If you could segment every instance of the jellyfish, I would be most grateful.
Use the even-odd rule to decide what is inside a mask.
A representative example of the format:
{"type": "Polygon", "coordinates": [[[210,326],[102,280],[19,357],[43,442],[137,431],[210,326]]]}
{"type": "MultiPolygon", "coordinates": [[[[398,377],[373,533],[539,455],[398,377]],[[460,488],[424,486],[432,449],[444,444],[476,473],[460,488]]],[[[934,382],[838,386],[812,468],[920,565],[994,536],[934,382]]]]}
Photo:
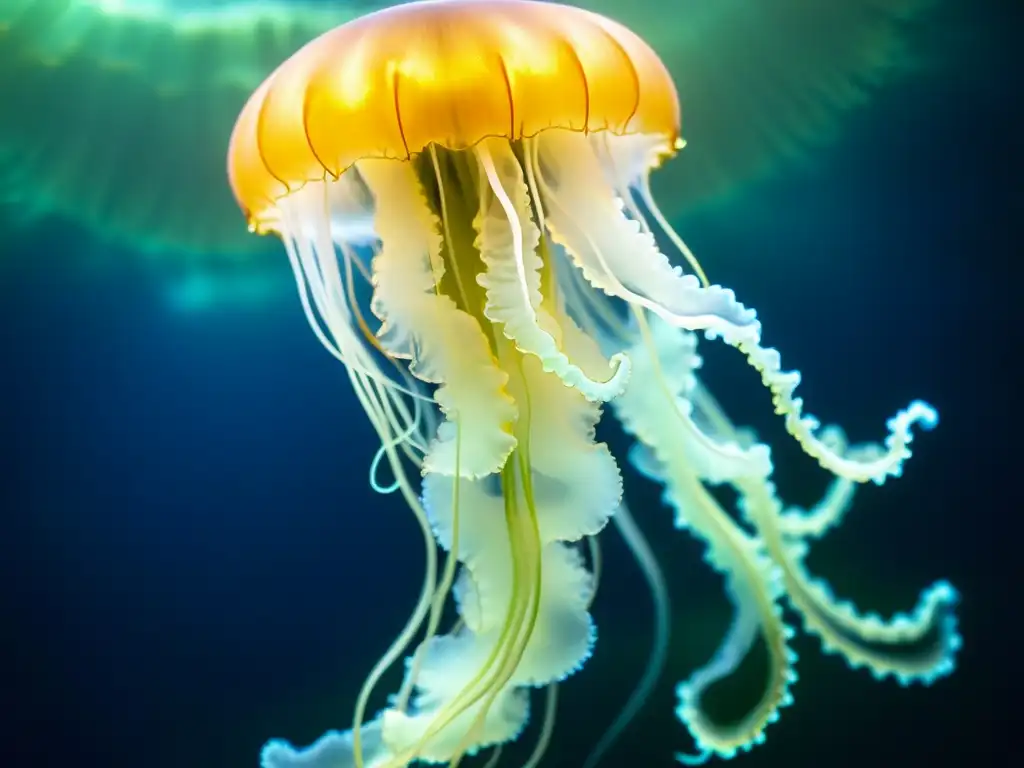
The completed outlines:
{"type": "MultiPolygon", "coordinates": [[[[217,172],[233,119],[249,95],[278,63],[304,43],[367,10],[393,4],[388,0],[341,0],[330,4],[284,0],[4,0],[0,5],[0,89],[6,100],[0,129],[0,205],[10,202],[13,223],[55,217],[76,223],[103,243],[117,243],[186,275],[181,293],[187,306],[207,305],[203,291],[233,292],[272,258],[265,243],[234,226],[234,200],[217,172]]],[[[695,111],[687,136],[703,150],[667,169],[659,197],[669,215],[721,199],[790,158],[803,156],[836,132],[844,114],[868,100],[873,90],[897,79],[912,63],[912,26],[928,10],[929,0],[847,0],[842,3],[807,3],[800,0],[779,0],[755,5],[737,0],[690,0],[665,17],[662,0],[579,0],[576,4],[595,11],[616,12],[647,37],[676,78],[682,95],[695,111]],[[814,34],[793,34],[794,29],[814,30],[814,34]]]]}
{"type": "Polygon", "coordinates": [[[795,658],[780,604],[787,600],[822,646],[880,677],[926,684],[951,672],[960,642],[954,614],[957,592],[943,581],[926,590],[912,611],[885,620],[842,601],[803,565],[809,543],[843,520],[856,486],[900,475],[916,427],[935,426],[935,409],[918,400],[892,418],[883,444],[851,445],[838,427],[822,428],[795,394],[800,374],[784,370],[778,351],[763,344],[759,317],[726,287],[712,284],[651,195],[649,176],[682,149],[680,101],[670,73],[651,47],[626,27],[593,11],[534,0],[432,0],[377,11],[329,31],[296,52],[257,88],[234,123],[227,159],[229,182],[252,232],[279,236],[293,271],[302,308],[320,344],[343,365],[357,399],[381,441],[369,477],[375,490],[402,496],[424,536],[425,569],[418,601],[407,624],[369,673],[345,724],[304,749],[275,738],[261,752],[262,768],[393,768],[421,761],[458,766],[465,757],[515,741],[528,723],[534,690],[546,690],[541,738],[526,765],[538,765],[554,729],[558,685],[585,667],[597,633],[589,609],[598,587],[596,538],[611,524],[622,533],[649,577],[658,619],[652,660],[621,714],[596,745],[586,765],[595,766],[645,700],[660,673],[668,637],[667,582],[623,500],[623,473],[609,446],[596,440],[595,427],[606,409],[634,439],[629,460],[639,473],[661,484],[680,527],[705,542],[708,564],[723,574],[736,616],[715,657],[678,687],[678,715],[698,747],[677,757],[685,764],[730,757],[760,742],[791,697],[795,658]],[[759,374],[792,438],[836,479],[821,503],[808,510],[786,508],[775,491],[771,450],[750,431],[733,423],[699,378],[698,337],[735,348],[759,374]],[[701,707],[704,690],[734,670],[759,636],[768,650],[771,668],[760,699],[738,723],[718,724],[701,707]],[[377,713],[368,704],[385,671],[405,656],[404,681],[377,713]],[[740,513],[735,520],[709,490],[723,483],[737,489],[740,513]],[[450,604],[459,618],[442,623],[450,604]]]}

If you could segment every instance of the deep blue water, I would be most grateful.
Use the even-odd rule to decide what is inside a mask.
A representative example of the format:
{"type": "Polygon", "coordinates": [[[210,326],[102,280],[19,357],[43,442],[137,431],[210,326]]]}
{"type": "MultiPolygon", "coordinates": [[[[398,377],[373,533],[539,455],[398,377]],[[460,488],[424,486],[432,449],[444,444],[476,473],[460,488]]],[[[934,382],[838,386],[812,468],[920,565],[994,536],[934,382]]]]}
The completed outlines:
{"type": "MultiPolygon", "coordinates": [[[[375,441],[341,371],[312,338],[296,300],[190,315],[169,313],[145,273],[135,268],[90,273],[74,268],[76,253],[100,248],[82,233],[56,225],[4,242],[0,319],[5,369],[0,384],[0,572],[7,722],[12,767],[102,764],[106,768],[247,768],[270,735],[305,743],[329,727],[345,727],[358,682],[407,615],[418,587],[421,557],[418,533],[401,502],[372,495],[365,480],[375,441]]],[[[939,430],[920,437],[904,478],[867,491],[843,529],[822,543],[810,563],[842,592],[883,611],[911,606],[919,587],[944,576],[961,588],[964,647],[957,675],[928,690],[875,682],[801,638],[796,704],[738,766],[913,765],[952,755],[982,766],[1002,764],[996,689],[997,624],[1018,610],[1003,573],[1021,500],[999,494],[1014,472],[1017,429],[1008,374],[1021,350],[1009,300],[1023,217],[1020,89],[1010,85],[1013,60],[999,46],[1010,38],[1010,5],[976,23],[1002,22],[948,77],[927,77],[883,93],[870,108],[852,118],[815,173],[796,172],[754,187],[732,206],[679,222],[684,235],[715,275],[761,312],[767,337],[806,378],[801,391],[815,415],[847,425],[854,438],[878,438],[888,416],[915,396],[931,400],[943,415],[939,430]]],[[[700,547],[671,529],[669,511],[657,507],[657,491],[631,475],[630,499],[655,541],[674,588],[677,633],[668,676],[607,765],[670,765],[673,750],[691,748],[687,734],[672,718],[672,685],[711,652],[730,617],[719,579],[703,566],[700,547]]],[[[609,721],[643,663],[649,622],[642,584],[622,545],[608,535],[604,583],[595,610],[601,633],[596,657],[564,688],[552,765],[577,767],[594,733],[609,721]]],[[[767,396],[729,350],[710,350],[706,376],[740,421],[752,421],[777,440],[782,490],[804,503],[822,488],[822,477],[782,439],[767,396]]],[[[289,280],[283,254],[276,268],[289,280]]]]}

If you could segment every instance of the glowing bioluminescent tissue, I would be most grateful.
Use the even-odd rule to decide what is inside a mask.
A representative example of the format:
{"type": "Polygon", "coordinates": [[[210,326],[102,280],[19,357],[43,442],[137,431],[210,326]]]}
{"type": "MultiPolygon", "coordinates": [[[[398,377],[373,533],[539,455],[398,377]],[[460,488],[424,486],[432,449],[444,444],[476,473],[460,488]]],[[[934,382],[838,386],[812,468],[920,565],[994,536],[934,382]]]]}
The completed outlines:
{"type": "Polygon", "coordinates": [[[332,731],[306,750],[272,740],[261,755],[264,768],[396,768],[419,760],[456,766],[464,756],[517,739],[528,719],[531,689],[548,689],[543,736],[527,765],[538,765],[553,728],[556,685],[583,667],[596,639],[589,608],[596,589],[594,537],[613,521],[638,556],[654,592],[658,619],[651,663],[623,713],[596,745],[587,766],[593,766],[645,699],[661,669],[669,631],[664,579],[622,501],[622,475],[608,447],[595,441],[595,428],[605,403],[636,441],[631,460],[639,472],[663,484],[681,527],[707,542],[709,563],[724,573],[737,615],[718,654],[678,689],[680,716],[699,747],[682,762],[730,756],[757,743],[789,699],[795,659],[779,605],[785,597],[827,648],[880,676],[927,683],[951,671],[959,639],[952,610],[957,594],[943,582],[926,591],[914,612],[886,621],[857,613],[803,568],[808,543],[841,520],[856,484],[899,475],[916,425],[935,424],[934,409],[918,401],[892,419],[884,446],[849,446],[837,428],[821,429],[793,394],[800,376],[783,370],[777,351],[762,346],[758,317],[726,288],[711,284],[651,198],[648,174],[681,148],[678,95],[665,67],[647,44],[618,23],[582,9],[531,0],[437,0],[402,5],[349,22],[306,45],[258,87],[236,122],[227,159],[231,185],[253,231],[280,236],[295,274],[303,308],[320,342],[346,367],[354,392],[382,441],[371,479],[376,490],[401,492],[425,533],[426,573],[419,603],[404,630],[370,673],[345,732],[332,731]],[[769,448],[732,424],[698,378],[697,331],[736,348],[759,373],[790,433],[836,480],[820,506],[806,512],[786,510],[775,494],[769,448]],[[771,669],[759,702],[738,723],[717,724],[700,708],[703,691],[736,668],[759,636],[768,650],[771,669]],[[368,712],[369,697],[384,671],[408,652],[405,681],[382,712],[368,712]],[[740,498],[739,523],[717,503],[708,486],[733,485],[740,498]],[[442,608],[452,598],[459,612],[455,626],[441,628],[442,608]],[[691,275],[658,248],[657,238],[673,246],[691,275]],[[395,479],[385,488],[375,472],[384,461],[395,479]],[[451,554],[439,569],[437,546],[451,554]]]}

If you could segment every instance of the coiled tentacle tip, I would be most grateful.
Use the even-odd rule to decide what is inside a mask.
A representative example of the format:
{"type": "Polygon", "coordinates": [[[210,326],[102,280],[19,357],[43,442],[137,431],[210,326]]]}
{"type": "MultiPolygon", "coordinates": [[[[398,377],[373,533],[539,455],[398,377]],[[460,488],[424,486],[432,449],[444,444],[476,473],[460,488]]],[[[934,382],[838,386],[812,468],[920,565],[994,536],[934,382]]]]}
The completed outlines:
{"type": "Polygon", "coordinates": [[[679,752],[675,753],[675,759],[681,764],[689,766],[697,766],[702,765],[709,761],[713,753],[709,750],[703,750],[694,756],[679,752]]]}
{"type": "Polygon", "coordinates": [[[922,429],[929,431],[938,426],[939,422],[939,415],[937,410],[933,406],[926,402],[921,400],[915,400],[908,406],[907,411],[910,420],[919,424],[922,429]]]}
{"type": "Polygon", "coordinates": [[[931,598],[937,601],[953,605],[959,602],[960,596],[959,592],[948,580],[941,580],[934,583],[930,588],[931,598]]]}

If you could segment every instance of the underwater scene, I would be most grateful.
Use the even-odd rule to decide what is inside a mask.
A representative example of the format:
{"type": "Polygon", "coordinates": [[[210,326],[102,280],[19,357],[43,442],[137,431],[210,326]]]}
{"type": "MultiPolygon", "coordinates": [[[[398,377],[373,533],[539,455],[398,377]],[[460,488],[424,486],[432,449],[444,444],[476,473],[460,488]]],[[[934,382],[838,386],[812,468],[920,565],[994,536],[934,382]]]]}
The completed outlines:
{"type": "Polygon", "coordinates": [[[13,768],[101,765],[105,768],[652,768],[701,765],[804,768],[1011,763],[1010,682],[998,683],[998,620],[1016,612],[1007,566],[1016,562],[1012,381],[1021,338],[1013,317],[1024,125],[1015,38],[1024,10],[1015,0],[341,0],[0,0],[0,317],[6,370],[0,379],[2,636],[7,651],[5,763],[13,768]]]}

